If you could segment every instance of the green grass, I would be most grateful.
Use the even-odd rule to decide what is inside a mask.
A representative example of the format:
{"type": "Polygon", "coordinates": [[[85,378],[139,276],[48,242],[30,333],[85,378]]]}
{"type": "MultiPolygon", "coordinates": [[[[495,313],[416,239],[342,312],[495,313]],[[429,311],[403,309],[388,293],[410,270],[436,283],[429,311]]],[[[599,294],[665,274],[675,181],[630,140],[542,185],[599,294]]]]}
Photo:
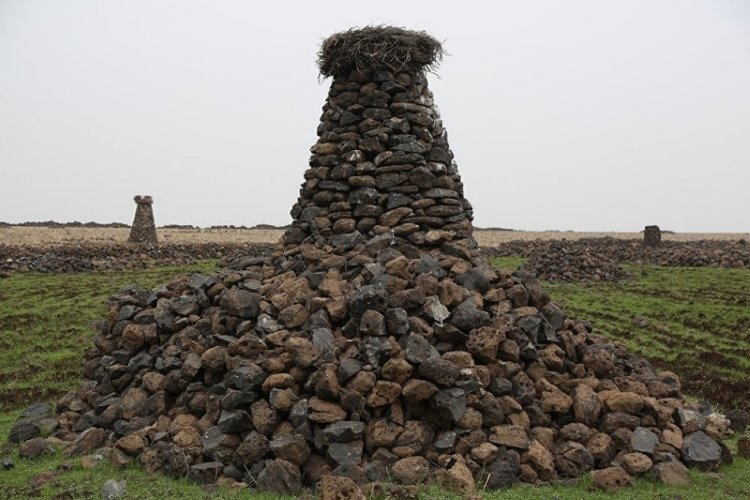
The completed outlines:
{"type": "Polygon", "coordinates": [[[105,318],[107,298],[132,282],[149,288],[168,281],[182,273],[208,272],[216,269],[216,261],[204,261],[190,266],[167,266],[146,270],[97,273],[50,274],[20,273],[0,281],[0,411],[17,408],[39,400],[52,399],[73,388],[80,380],[83,367],[82,353],[90,346],[94,331],[93,323],[105,318]]]}
{"type": "Polygon", "coordinates": [[[630,349],[646,357],[658,367],[676,372],[681,378],[686,392],[729,406],[745,402],[750,388],[750,270],[736,269],[641,266],[626,266],[633,279],[622,283],[545,284],[547,291],[564,307],[570,316],[590,320],[596,332],[624,344],[630,349]],[[649,322],[644,328],[633,323],[633,316],[641,316],[649,322]]]}
{"type": "Polygon", "coordinates": [[[520,256],[510,255],[512,256],[504,256],[492,257],[490,260],[490,264],[500,269],[514,270],[524,265],[528,259],[520,256]]]}
{"type": "MultiPolygon", "coordinates": [[[[598,332],[622,342],[662,366],[680,373],[684,385],[694,388],[686,377],[697,364],[700,369],[699,381],[708,377],[724,389],[747,383],[747,357],[750,344],[750,271],[742,270],[641,267],[632,266],[628,269],[635,278],[627,283],[565,284],[545,284],[549,292],[573,316],[590,320],[598,332]],[[717,353],[731,363],[694,362],[717,353]],[[643,329],[632,324],[633,315],[643,315],[650,323],[643,329]]],[[[9,429],[27,403],[52,399],[81,382],[82,352],[91,345],[92,323],[104,318],[106,298],[131,282],[147,287],[170,281],[178,275],[214,270],[216,262],[202,262],[193,266],[167,267],[138,271],[57,275],[19,274],[0,281],[0,444],[7,439],[9,429]]],[[[190,482],[146,473],[136,466],[114,471],[106,462],[93,469],[82,468],[79,458],[65,458],[60,455],[28,461],[11,452],[17,466],[10,471],[0,471],[0,498],[101,498],[101,487],[108,478],[127,481],[127,498],[150,499],[193,498],[235,498],[266,499],[279,498],[244,490],[237,493],[224,488],[209,491],[190,482]],[[56,476],[43,488],[34,488],[31,480],[40,473],[56,470],[56,476]]],[[[688,487],[666,487],[644,478],[615,495],[594,491],[587,476],[576,486],[519,487],[481,494],[486,499],[590,499],[605,498],[630,499],[677,499],[750,498],[750,459],[735,458],[734,465],[723,467],[719,475],[691,472],[692,484],[688,487]]],[[[463,498],[434,486],[422,490],[418,498],[453,499],[463,498]]],[[[492,260],[494,265],[510,270],[523,264],[523,257],[506,257],[492,260]]]]}

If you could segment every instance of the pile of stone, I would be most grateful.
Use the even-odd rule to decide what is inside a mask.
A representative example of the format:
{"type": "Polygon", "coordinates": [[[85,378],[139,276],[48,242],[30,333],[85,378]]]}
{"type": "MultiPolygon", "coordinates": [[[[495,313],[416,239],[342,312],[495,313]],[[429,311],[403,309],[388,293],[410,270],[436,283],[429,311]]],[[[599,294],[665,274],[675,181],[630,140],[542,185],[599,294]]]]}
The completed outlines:
{"type": "Polygon", "coordinates": [[[671,241],[662,241],[657,247],[647,247],[637,240],[609,238],[593,238],[578,240],[553,240],[545,241],[535,240],[527,241],[517,240],[491,247],[482,249],[482,254],[488,257],[501,256],[521,256],[529,259],[529,263],[523,268],[529,271],[539,273],[539,278],[554,281],[590,280],[595,279],[606,280],[610,279],[619,280],[627,277],[619,267],[623,263],[647,264],[665,266],[750,268],[750,245],[744,240],[729,241],[705,240],[681,242],[671,241]]]}
{"type": "MultiPolygon", "coordinates": [[[[202,481],[254,487],[275,493],[298,494],[305,485],[317,485],[325,497],[334,485],[359,496],[357,484],[380,481],[419,485],[430,478],[458,491],[473,492],[476,480],[490,488],[573,477],[598,468],[621,483],[643,473],[686,475],[684,464],[712,471],[731,456],[719,440],[728,432],[726,418],[682,401],[678,377],[655,370],[648,362],[592,333],[588,324],[568,318],[539,285],[509,272],[493,269],[480,259],[472,236],[471,211],[439,117],[415,50],[438,42],[424,34],[402,30],[396,40],[390,27],[381,40],[370,30],[334,35],[323,48],[355,36],[359,51],[371,46],[369,63],[384,49],[383,66],[361,73],[356,66],[334,64],[333,81],[298,202],[292,211],[294,221],[272,258],[247,258],[217,275],[194,275],[150,291],[131,286],[114,297],[85,363],[86,384],[57,403],[57,419],[45,429],[65,444],[64,455],[89,454],[102,448],[117,466],[136,461],[149,470],[202,481]]],[[[11,439],[25,444],[43,431],[28,419],[14,428],[11,439]]]]}
{"type": "Polygon", "coordinates": [[[750,244],[745,240],[729,241],[701,240],[693,242],[679,242],[663,241],[658,247],[652,248],[641,247],[640,251],[633,246],[620,246],[615,249],[614,258],[623,261],[637,263],[644,263],[665,266],[712,267],[735,268],[750,268],[750,244]]]}
{"type": "Polygon", "coordinates": [[[208,259],[222,259],[227,262],[236,261],[239,256],[270,256],[275,245],[263,244],[215,243],[183,244],[164,243],[156,245],[144,244],[138,245],[89,243],[87,244],[63,245],[49,247],[21,246],[0,244],[0,272],[9,273],[24,272],[61,273],[75,272],[143,269],[167,265],[186,265],[208,259]]]}
{"type": "Polygon", "coordinates": [[[68,227],[73,228],[125,228],[129,227],[127,224],[115,222],[110,223],[86,222],[72,221],[74,222],[59,222],[50,220],[50,221],[37,221],[17,223],[12,224],[5,222],[0,222],[0,227],[33,227],[56,228],[64,228],[68,227]]]}
{"type": "Polygon", "coordinates": [[[580,242],[576,244],[566,241],[549,241],[544,247],[544,251],[539,251],[532,253],[529,259],[522,267],[542,280],[557,282],[601,281],[620,281],[627,278],[627,274],[621,267],[618,262],[603,252],[598,251],[585,242],[580,242]]]}
{"type": "Polygon", "coordinates": [[[131,243],[157,243],[157,237],[153,211],[153,198],[150,196],[142,196],[138,195],[133,198],[137,206],[128,241],[131,243]]]}

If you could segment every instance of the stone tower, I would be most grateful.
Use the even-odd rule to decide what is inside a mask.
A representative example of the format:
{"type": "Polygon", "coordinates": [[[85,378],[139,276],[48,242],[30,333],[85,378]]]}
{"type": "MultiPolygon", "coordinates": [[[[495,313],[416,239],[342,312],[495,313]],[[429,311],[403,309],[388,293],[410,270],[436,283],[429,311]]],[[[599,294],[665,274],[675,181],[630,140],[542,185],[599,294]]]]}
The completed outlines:
{"type": "Polygon", "coordinates": [[[371,28],[334,35],[324,42],[319,55],[320,73],[333,78],[317,131],[320,140],[311,148],[310,167],[306,172],[299,198],[291,212],[294,222],[283,238],[286,251],[302,243],[329,245],[334,253],[341,254],[377,235],[391,235],[394,239],[427,249],[449,242],[473,249],[477,246],[472,237],[472,207],[464,197],[462,183],[448,143],[447,134],[435,105],[424,72],[436,64],[442,56],[441,44],[429,35],[390,28],[371,28]]]}
{"type": "Polygon", "coordinates": [[[150,196],[142,196],[138,195],[133,198],[137,206],[135,215],[128,241],[131,243],[157,243],[157,237],[152,205],[153,205],[153,198],[150,196]]]}
{"type": "Polygon", "coordinates": [[[645,226],[644,233],[644,245],[649,247],[653,247],[657,246],[661,244],[661,232],[659,226],[655,225],[651,225],[649,226],[645,226]]]}

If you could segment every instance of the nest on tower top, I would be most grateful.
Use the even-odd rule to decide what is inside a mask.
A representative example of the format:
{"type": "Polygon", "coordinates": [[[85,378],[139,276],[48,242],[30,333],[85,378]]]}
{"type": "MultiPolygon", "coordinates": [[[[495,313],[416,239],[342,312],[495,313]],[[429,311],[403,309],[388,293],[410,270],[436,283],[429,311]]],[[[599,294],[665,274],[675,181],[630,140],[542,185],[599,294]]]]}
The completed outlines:
{"type": "Polygon", "coordinates": [[[433,72],[439,65],[445,52],[440,41],[425,32],[409,30],[403,28],[384,26],[370,26],[359,29],[353,29],[332,35],[324,41],[318,54],[318,63],[322,76],[347,76],[353,69],[364,73],[377,70],[387,70],[395,72],[406,70],[418,70],[423,68],[433,72]]]}

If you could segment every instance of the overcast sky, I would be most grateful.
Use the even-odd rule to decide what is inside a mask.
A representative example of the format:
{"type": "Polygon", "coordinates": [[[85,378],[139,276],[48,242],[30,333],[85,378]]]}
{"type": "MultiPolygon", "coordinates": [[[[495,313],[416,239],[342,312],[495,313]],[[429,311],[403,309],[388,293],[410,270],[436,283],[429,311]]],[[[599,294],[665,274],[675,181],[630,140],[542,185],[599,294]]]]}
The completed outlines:
{"type": "Polygon", "coordinates": [[[750,231],[750,0],[496,1],[318,1],[280,2],[165,0],[0,0],[0,221],[17,222],[34,220],[132,222],[135,194],[152,194],[157,224],[286,224],[301,183],[330,81],[319,80],[315,59],[320,41],[335,31],[371,24],[390,24],[427,31],[443,41],[450,55],[430,81],[475,214],[475,225],[535,230],[639,230],[649,223],[680,232],[750,231]]]}

